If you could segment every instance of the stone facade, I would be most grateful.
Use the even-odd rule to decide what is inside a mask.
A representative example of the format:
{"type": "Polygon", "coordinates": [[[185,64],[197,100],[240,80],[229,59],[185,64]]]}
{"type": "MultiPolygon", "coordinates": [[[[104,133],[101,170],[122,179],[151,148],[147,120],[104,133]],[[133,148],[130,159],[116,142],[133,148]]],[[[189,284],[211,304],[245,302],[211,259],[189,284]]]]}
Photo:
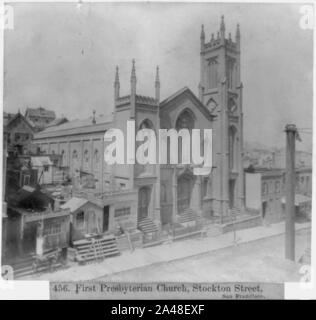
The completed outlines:
{"type": "MultiPolygon", "coordinates": [[[[119,71],[117,66],[114,85],[114,105],[112,115],[108,117],[94,115],[86,120],[74,121],[51,127],[35,135],[34,141],[42,153],[53,153],[62,155],[63,165],[68,166],[72,177],[82,170],[93,174],[96,180],[96,190],[100,195],[115,192],[119,194],[127,191],[132,193],[130,200],[131,214],[135,219],[134,224],[143,219],[149,218],[158,226],[175,222],[176,216],[190,210],[201,216],[208,217],[230,215],[230,209],[244,210],[244,184],[242,162],[243,139],[242,124],[242,85],[240,79],[240,33],[237,27],[236,42],[232,41],[230,37],[226,40],[224,23],[222,19],[219,39],[212,39],[210,43],[206,43],[203,28],[201,36],[201,69],[200,96],[196,97],[190,89],[185,87],[163,101],[160,101],[160,83],[158,66],[154,83],[155,93],[153,97],[138,95],[135,63],[133,60],[130,82],[130,92],[125,96],[120,95],[119,71]],[[192,165],[124,164],[107,165],[103,158],[105,146],[103,141],[104,133],[111,128],[121,129],[126,138],[127,120],[134,120],[136,132],[140,129],[147,128],[153,129],[158,137],[158,129],[213,129],[213,170],[209,176],[194,176],[192,165]]],[[[109,195],[102,205],[114,198],[109,195]]],[[[115,211],[113,200],[111,210],[115,211]]],[[[125,140],[125,150],[129,143],[125,140]]]]}
{"type": "Polygon", "coordinates": [[[205,35],[203,25],[201,33],[201,72],[199,90],[199,97],[201,101],[212,114],[216,116],[212,124],[213,132],[213,145],[214,165],[215,169],[211,178],[211,196],[212,210],[215,215],[227,215],[232,207],[242,212],[244,205],[244,188],[243,165],[242,161],[243,155],[243,124],[242,93],[243,87],[240,76],[240,44],[241,38],[238,24],[237,28],[235,40],[234,42],[229,34],[228,40],[225,36],[225,28],[224,19],[222,15],[220,30],[215,38],[213,33],[210,42],[205,42],[205,35]]]}

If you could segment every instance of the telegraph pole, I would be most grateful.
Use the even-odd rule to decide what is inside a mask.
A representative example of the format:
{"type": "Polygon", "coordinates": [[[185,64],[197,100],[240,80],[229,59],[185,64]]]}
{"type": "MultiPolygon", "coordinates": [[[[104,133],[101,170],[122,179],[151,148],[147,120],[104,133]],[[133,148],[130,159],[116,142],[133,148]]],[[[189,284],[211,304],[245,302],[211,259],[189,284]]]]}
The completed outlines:
{"type": "Polygon", "coordinates": [[[289,124],[285,126],[286,138],[286,186],[285,190],[286,194],[285,215],[286,215],[285,220],[285,258],[290,260],[295,261],[295,140],[297,136],[297,127],[293,124],[289,124]]]}

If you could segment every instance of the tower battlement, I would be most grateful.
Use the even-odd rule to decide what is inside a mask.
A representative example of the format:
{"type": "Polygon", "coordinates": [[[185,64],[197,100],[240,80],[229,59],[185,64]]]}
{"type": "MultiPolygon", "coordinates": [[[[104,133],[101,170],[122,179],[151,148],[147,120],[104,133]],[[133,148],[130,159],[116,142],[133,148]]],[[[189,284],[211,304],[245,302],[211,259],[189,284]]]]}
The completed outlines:
{"type": "Polygon", "coordinates": [[[240,47],[240,33],[239,24],[237,24],[236,32],[234,41],[232,38],[231,33],[228,33],[228,37],[226,37],[225,32],[225,27],[224,16],[221,16],[220,30],[218,31],[216,36],[212,32],[210,41],[206,42],[205,41],[205,36],[204,25],[202,25],[201,30],[201,52],[210,50],[211,49],[217,49],[221,47],[221,46],[225,46],[228,49],[235,51],[239,51],[240,47]]]}

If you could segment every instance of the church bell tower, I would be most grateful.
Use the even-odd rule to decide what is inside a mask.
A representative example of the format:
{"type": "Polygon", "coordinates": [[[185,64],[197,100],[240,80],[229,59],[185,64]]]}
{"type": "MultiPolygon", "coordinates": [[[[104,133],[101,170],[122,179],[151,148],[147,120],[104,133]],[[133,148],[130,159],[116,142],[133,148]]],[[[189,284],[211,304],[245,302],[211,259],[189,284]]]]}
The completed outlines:
{"type": "Polygon", "coordinates": [[[213,161],[214,167],[211,178],[212,202],[212,210],[214,215],[222,216],[239,213],[244,209],[244,182],[242,158],[243,156],[243,122],[242,99],[242,86],[240,74],[240,42],[241,38],[238,24],[234,41],[230,33],[226,38],[224,16],[221,16],[220,28],[216,35],[212,34],[207,42],[203,24],[200,39],[200,73],[199,96],[200,100],[209,110],[216,117],[213,123],[213,161]]]}

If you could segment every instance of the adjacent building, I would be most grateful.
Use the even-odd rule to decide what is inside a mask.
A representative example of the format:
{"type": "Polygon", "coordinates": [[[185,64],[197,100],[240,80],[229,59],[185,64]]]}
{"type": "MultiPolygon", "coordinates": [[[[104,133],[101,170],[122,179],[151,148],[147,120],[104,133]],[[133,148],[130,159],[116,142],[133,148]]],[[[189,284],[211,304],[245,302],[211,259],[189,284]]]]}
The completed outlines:
{"type": "Polygon", "coordinates": [[[4,112],[3,129],[5,137],[6,135],[7,149],[8,155],[23,154],[27,154],[33,151],[33,147],[32,143],[33,135],[35,131],[35,128],[31,122],[30,122],[19,112],[16,114],[12,114],[4,112]]]}
{"type": "Polygon", "coordinates": [[[56,119],[56,116],[54,111],[50,110],[48,110],[42,107],[37,107],[39,108],[27,108],[25,114],[25,118],[32,123],[33,123],[37,131],[42,130],[47,127],[50,123],[56,119]]]}
{"type": "Polygon", "coordinates": [[[250,209],[259,211],[264,221],[271,223],[283,220],[284,214],[282,207],[282,198],[284,194],[284,179],[285,175],[284,170],[276,169],[257,168],[250,172],[245,172],[245,181],[246,207],[250,209]]]}
{"type": "MultiPolygon", "coordinates": [[[[285,216],[285,202],[286,204],[285,192],[286,174],[284,169],[270,169],[259,167],[253,167],[252,170],[246,170],[245,179],[246,207],[255,210],[260,211],[262,217],[266,222],[271,223],[281,221],[285,216]]],[[[311,168],[301,168],[296,170],[295,203],[297,218],[309,219],[311,212],[311,168]]]]}

